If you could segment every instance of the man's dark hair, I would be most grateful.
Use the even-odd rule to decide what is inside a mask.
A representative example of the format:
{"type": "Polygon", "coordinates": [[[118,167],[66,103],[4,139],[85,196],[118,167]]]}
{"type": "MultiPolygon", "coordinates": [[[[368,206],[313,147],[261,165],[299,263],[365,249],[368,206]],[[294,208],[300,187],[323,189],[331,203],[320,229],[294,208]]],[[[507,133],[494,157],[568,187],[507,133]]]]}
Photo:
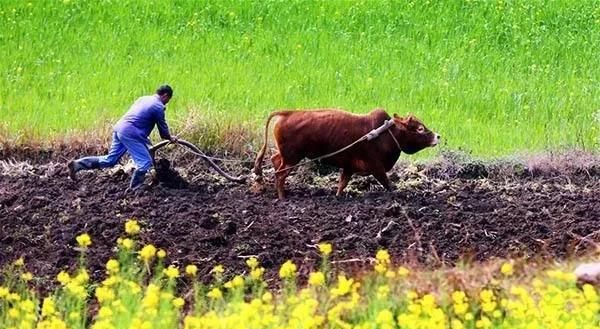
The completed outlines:
{"type": "Polygon", "coordinates": [[[168,85],[163,85],[157,88],[159,89],[156,90],[156,94],[161,95],[167,94],[170,97],[172,97],[173,93],[173,89],[168,85]]]}

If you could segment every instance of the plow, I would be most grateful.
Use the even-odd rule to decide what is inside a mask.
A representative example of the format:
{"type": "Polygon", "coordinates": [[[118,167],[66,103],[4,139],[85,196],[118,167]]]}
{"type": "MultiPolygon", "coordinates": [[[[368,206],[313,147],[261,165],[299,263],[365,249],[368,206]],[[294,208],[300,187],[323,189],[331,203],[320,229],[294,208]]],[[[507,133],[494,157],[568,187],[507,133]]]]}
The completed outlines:
{"type": "MultiPolygon", "coordinates": [[[[218,165],[213,161],[213,158],[207,155],[195,145],[188,141],[180,139],[176,144],[181,146],[191,153],[203,159],[207,163],[209,167],[213,168],[217,173],[225,178],[230,181],[243,184],[247,181],[247,177],[243,176],[235,176],[230,174],[226,172],[218,165]]],[[[156,158],[156,154],[158,150],[170,144],[174,144],[168,140],[164,140],[152,146],[149,150],[152,158],[153,164],[156,169],[162,167],[157,163],[156,158]]]]}

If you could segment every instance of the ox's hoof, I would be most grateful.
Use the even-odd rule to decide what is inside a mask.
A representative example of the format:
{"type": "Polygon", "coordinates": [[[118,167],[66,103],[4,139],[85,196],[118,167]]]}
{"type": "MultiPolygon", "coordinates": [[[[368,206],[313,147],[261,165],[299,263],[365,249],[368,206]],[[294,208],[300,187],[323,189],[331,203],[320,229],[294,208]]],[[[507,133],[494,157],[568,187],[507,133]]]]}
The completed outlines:
{"type": "Polygon", "coordinates": [[[250,187],[250,191],[255,194],[261,194],[265,192],[266,188],[263,184],[255,181],[255,182],[252,183],[250,187]]]}
{"type": "Polygon", "coordinates": [[[248,178],[254,182],[257,183],[264,183],[264,176],[260,175],[258,175],[255,173],[253,171],[249,177],[244,177],[245,182],[247,179],[248,178]]]}

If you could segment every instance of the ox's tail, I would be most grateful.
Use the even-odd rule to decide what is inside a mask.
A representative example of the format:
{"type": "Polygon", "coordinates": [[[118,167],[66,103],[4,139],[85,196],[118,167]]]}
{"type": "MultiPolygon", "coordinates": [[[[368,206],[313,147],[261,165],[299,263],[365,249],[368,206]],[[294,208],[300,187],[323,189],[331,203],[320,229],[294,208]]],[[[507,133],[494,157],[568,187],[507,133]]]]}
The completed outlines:
{"type": "Polygon", "coordinates": [[[256,176],[256,180],[262,180],[262,164],[264,156],[266,152],[268,142],[269,124],[273,117],[283,114],[283,112],[272,112],[268,117],[266,121],[265,129],[264,134],[264,143],[256,158],[254,165],[253,172],[256,176]]]}

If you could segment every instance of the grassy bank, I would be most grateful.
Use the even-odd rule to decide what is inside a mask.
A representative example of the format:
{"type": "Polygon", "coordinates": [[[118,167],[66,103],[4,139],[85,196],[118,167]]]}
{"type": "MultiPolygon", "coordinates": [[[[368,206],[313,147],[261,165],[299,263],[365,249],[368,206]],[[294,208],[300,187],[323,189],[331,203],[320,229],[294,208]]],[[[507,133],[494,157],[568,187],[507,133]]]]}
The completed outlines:
{"type": "Polygon", "coordinates": [[[402,115],[412,111],[443,136],[448,148],[471,151],[478,156],[496,156],[521,151],[537,151],[571,147],[593,149],[599,146],[600,104],[600,8],[595,1],[322,1],[100,1],[88,2],[73,0],[32,2],[8,0],[0,2],[0,72],[4,83],[0,104],[0,139],[13,144],[59,139],[65,136],[109,136],[111,126],[136,97],[153,91],[159,83],[169,82],[176,91],[167,115],[175,129],[188,139],[212,146],[231,140],[253,145],[262,134],[263,121],[270,110],[283,108],[341,107],[358,113],[380,106],[402,115]]]}
{"type": "Polygon", "coordinates": [[[72,271],[61,271],[56,275],[57,287],[46,294],[40,294],[30,287],[35,278],[27,269],[27,261],[17,258],[0,282],[0,324],[4,328],[187,328],[454,328],[599,328],[600,299],[596,288],[588,284],[578,287],[575,276],[563,265],[542,266],[509,261],[451,268],[430,272],[394,264],[386,250],[380,249],[373,260],[372,268],[360,277],[349,277],[328,261],[334,246],[324,242],[316,246],[321,258],[321,267],[309,270],[307,283],[298,284],[298,266],[290,260],[280,265],[278,289],[268,287],[263,277],[265,271],[259,259],[252,257],[245,260],[247,267],[246,273],[230,273],[219,264],[212,270],[213,280],[208,284],[200,282],[197,277],[199,264],[169,264],[167,253],[151,244],[142,245],[139,239],[140,227],[138,221],[130,220],[125,223],[123,236],[119,238],[115,256],[106,260],[106,272],[101,281],[91,280],[85,265],[86,253],[94,244],[94,238],[84,233],[75,238],[80,249],[80,266],[72,271]]]}

